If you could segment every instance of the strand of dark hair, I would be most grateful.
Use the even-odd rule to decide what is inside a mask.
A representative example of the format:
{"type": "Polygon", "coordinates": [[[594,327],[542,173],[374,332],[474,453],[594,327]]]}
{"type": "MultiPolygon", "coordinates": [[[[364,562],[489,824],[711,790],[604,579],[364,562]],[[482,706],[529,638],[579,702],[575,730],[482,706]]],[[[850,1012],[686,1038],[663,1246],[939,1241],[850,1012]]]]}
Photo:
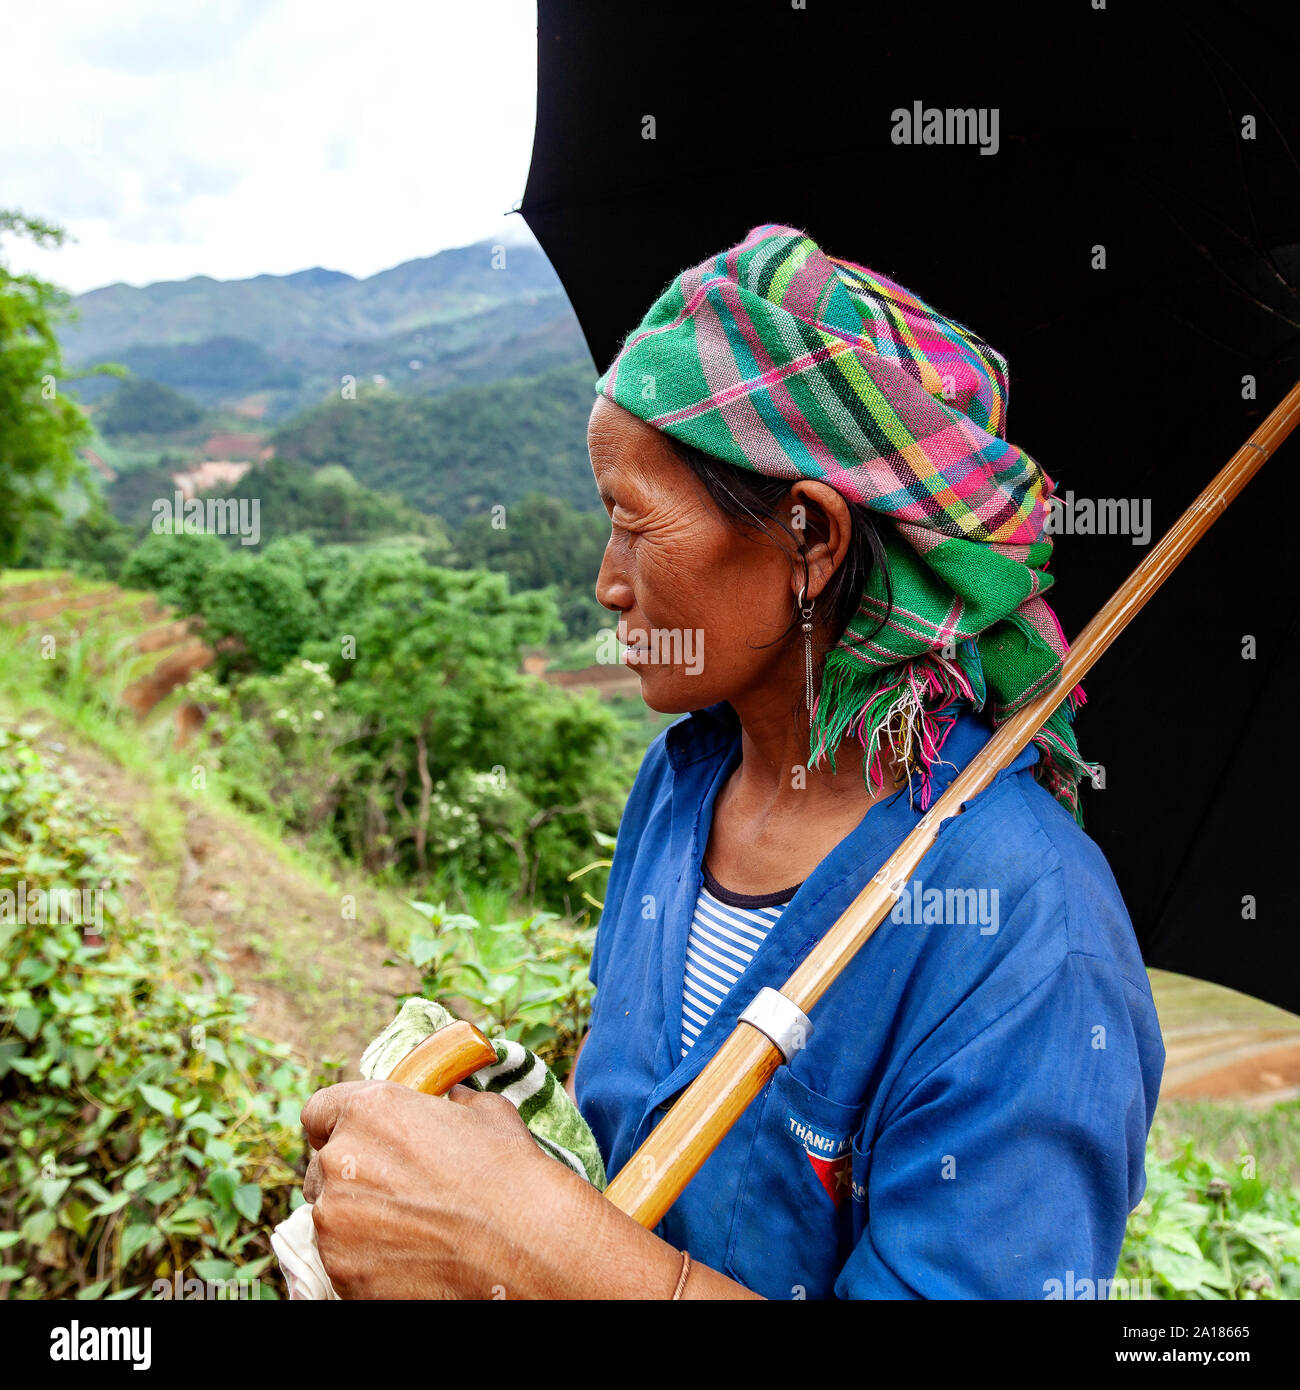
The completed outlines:
{"type": "MultiPolygon", "coordinates": [[[[728,522],[767,534],[769,525],[775,523],[800,546],[804,539],[780,515],[777,504],[787,495],[795,480],[771,477],[737,467],[672,436],[667,436],[678,456],[703,485],[728,522]]],[[[886,611],[875,628],[862,639],[864,643],[882,630],[892,613],[893,595],[887,560],[875,517],[867,506],[844,499],[852,522],[849,545],[843,561],[818,597],[829,615],[830,647],[840,640],[860,605],[865,586],[873,573],[880,572],[885,587],[886,611]]],[[[766,647],[785,640],[800,620],[797,601],[789,626],[766,647]]]]}

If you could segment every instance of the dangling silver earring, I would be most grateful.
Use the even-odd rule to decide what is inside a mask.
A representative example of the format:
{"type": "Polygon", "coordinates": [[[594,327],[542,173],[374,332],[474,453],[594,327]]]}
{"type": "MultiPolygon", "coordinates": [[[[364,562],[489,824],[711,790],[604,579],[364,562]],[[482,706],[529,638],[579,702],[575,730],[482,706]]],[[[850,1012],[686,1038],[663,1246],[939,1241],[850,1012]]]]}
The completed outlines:
{"type": "Polygon", "coordinates": [[[806,706],[811,718],[813,706],[813,656],[812,652],[813,612],[812,600],[804,607],[805,584],[801,589],[798,601],[802,618],[801,629],[804,635],[805,672],[806,686],[806,706]]]}

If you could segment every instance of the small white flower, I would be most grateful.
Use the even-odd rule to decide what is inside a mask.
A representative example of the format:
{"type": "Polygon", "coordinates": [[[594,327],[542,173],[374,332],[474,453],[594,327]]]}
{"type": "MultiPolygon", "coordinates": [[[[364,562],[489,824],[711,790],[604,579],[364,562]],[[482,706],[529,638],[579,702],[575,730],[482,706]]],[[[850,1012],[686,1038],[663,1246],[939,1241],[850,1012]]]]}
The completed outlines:
{"type": "Polygon", "coordinates": [[[322,710],[317,709],[313,711],[313,720],[320,721],[324,718],[322,710]]]}

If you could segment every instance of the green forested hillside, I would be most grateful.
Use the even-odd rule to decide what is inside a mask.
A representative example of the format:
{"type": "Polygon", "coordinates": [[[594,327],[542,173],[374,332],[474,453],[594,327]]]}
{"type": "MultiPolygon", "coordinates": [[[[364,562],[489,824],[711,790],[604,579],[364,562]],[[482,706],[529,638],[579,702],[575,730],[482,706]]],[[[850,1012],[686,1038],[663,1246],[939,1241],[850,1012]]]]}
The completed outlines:
{"type": "Polygon", "coordinates": [[[161,435],[171,434],[198,424],[202,418],[202,412],[192,401],[170,387],[146,378],[134,377],[121,382],[106,406],[97,418],[97,426],[104,435],[112,436],[147,433],[161,435]]]}
{"type": "Polygon", "coordinates": [[[592,403],[594,376],[588,367],[561,367],[534,377],[463,388],[438,398],[411,398],[380,390],[362,391],[355,400],[335,400],[284,425],[272,439],[278,455],[317,467],[340,462],[365,486],[400,496],[418,509],[440,515],[455,528],[467,517],[521,500],[530,491],[543,492],[585,511],[599,508],[586,450],[585,423],[592,403]]]}
{"type": "Polygon", "coordinates": [[[214,336],[195,343],[131,345],[117,352],[116,359],[133,373],[177,389],[195,397],[203,404],[210,404],[229,394],[268,389],[292,389],[301,385],[302,373],[296,366],[276,359],[258,344],[245,338],[230,336],[214,336]]]}

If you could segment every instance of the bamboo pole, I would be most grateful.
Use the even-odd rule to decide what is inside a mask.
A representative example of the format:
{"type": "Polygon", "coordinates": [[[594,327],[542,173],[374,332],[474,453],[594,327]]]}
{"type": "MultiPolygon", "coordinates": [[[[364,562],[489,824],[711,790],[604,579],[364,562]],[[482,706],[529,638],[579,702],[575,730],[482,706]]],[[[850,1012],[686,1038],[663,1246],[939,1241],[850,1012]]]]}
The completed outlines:
{"type": "MultiPolygon", "coordinates": [[[[807,1014],[882,922],[934,842],[944,821],[954,816],[1010,764],[1300,420],[1300,385],[1298,381],[1082,632],[1066,656],[1056,682],[1003,723],[791,975],[780,992],[807,1014]]],[[[785,1058],[760,1030],[743,1020],[606,1189],[606,1197],[646,1227],[653,1228],[785,1058]]]]}

